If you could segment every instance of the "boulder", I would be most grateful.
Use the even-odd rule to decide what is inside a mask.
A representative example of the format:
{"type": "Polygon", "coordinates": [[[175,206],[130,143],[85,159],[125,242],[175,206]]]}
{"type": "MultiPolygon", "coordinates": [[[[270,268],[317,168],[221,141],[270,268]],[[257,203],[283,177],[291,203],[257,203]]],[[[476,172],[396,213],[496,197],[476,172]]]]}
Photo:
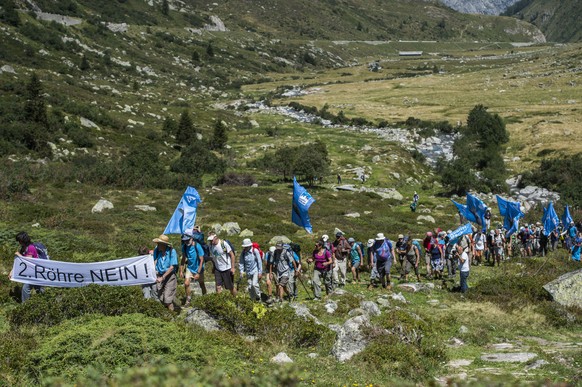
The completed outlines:
{"type": "Polygon", "coordinates": [[[107,200],[103,199],[100,199],[94,206],[91,211],[93,213],[100,213],[104,211],[106,209],[113,209],[114,207],[112,203],[107,200]]]}
{"type": "Polygon", "coordinates": [[[407,302],[405,298],[402,294],[403,293],[392,293],[390,297],[394,300],[396,300],[405,303],[407,302]]]}
{"type": "Polygon", "coordinates": [[[7,73],[16,74],[16,73],[13,67],[9,65],[3,65],[0,69],[0,74],[4,72],[7,73]]]}
{"type": "Polygon", "coordinates": [[[230,236],[238,235],[241,231],[241,229],[238,223],[236,222],[227,222],[222,225],[222,231],[226,232],[227,235],[230,236]]]}
{"type": "Polygon", "coordinates": [[[294,309],[296,315],[305,319],[306,320],[311,320],[317,324],[321,326],[321,322],[312,314],[307,306],[302,304],[296,303],[292,303],[291,302],[290,307],[294,309]]]}
{"type": "Polygon", "coordinates": [[[345,217],[358,218],[360,217],[360,213],[356,212],[352,213],[349,213],[344,215],[345,217]]]}
{"type": "Polygon", "coordinates": [[[214,233],[218,234],[222,232],[222,225],[218,223],[215,223],[211,225],[211,229],[214,233]]]}
{"type": "Polygon", "coordinates": [[[248,229],[244,229],[239,235],[241,238],[249,238],[254,236],[254,232],[248,229]]]}
{"type": "Polygon", "coordinates": [[[370,322],[369,317],[365,314],[349,318],[344,324],[343,324],[337,333],[337,339],[333,346],[332,351],[333,356],[340,362],[344,362],[352,358],[356,354],[364,350],[368,342],[362,333],[362,328],[366,327],[370,327],[370,322]]]}
{"type": "Polygon", "coordinates": [[[362,301],[359,306],[371,316],[377,316],[381,314],[380,308],[379,307],[375,302],[371,301],[362,301]]]}
{"type": "Polygon", "coordinates": [[[338,305],[335,301],[331,300],[329,300],[325,303],[324,308],[325,308],[327,313],[332,314],[337,310],[338,306],[338,305]]]}
{"type": "Polygon", "coordinates": [[[80,122],[81,126],[89,128],[94,128],[99,129],[98,125],[96,124],[92,121],[83,117],[80,117],[80,122]]]}
{"type": "Polygon", "coordinates": [[[417,217],[417,221],[428,221],[426,222],[436,223],[435,219],[431,216],[429,215],[420,215],[417,217]]]}
{"type": "Polygon", "coordinates": [[[336,189],[337,190],[348,191],[355,192],[359,190],[357,189],[356,189],[354,185],[343,185],[335,187],[336,189]]]}
{"type": "Polygon", "coordinates": [[[399,193],[399,192],[392,188],[380,188],[375,190],[375,193],[382,197],[384,199],[389,199],[398,201],[402,201],[404,199],[403,195],[399,193]]]}
{"type": "Polygon", "coordinates": [[[273,363],[278,364],[293,363],[293,361],[285,352],[281,352],[269,360],[273,363]]]}
{"type": "Polygon", "coordinates": [[[156,207],[154,207],[147,205],[136,205],[133,207],[137,210],[147,212],[153,211],[157,211],[156,207]]]}
{"type": "Polygon", "coordinates": [[[520,363],[529,361],[537,357],[537,354],[528,352],[519,352],[515,353],[497,353],[483,354],[480,359],[484,361],[497,362],[505,362],[520,363]]]}
{"type": "Polygon", "coordinates": [[[555,280],[544,285],[543,288],[550,293],[554,301],[555,301],[564,306],[576,306],[582,309],[582,298],[581,294],[582,288],[582,269],[580,269],[575,271],[564,274],[555,280]]]}
{"type": "Polygon", "coordinates": [[[269,241],[268,245],[273,246],[277,244],[278,242],[287,243],[291,243],[291,241],[288,237],[284,236],[275,236],[269,241]]]}
{"type": "Polygon", "coordinates": [[[194,324],[199,326],[203,328],[207,331],[216,331],[220,329],[218,322],[204,311],[200,309],[194,308],[189,310],[185,319],[185,322],[189,324],[194,324]]]}

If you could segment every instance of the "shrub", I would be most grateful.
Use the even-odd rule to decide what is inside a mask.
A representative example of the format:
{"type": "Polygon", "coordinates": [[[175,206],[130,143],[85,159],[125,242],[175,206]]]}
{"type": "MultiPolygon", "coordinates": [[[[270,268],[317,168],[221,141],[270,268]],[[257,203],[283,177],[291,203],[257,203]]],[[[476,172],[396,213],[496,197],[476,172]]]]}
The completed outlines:
{"type": "Polygon", "coordinates": [[[0,385],[20,385],[25,374],[33,364],[31,364],[30,352],[36,348],[37,344],[34,334],[30,332],[10,331],[0,333],[0,352],[1,356],[0,367],[0,385]]]}
{"type": "Polygon", "coordinates": [[[17,326],[34,324],[55,325],[65,320],[89,314],[98,313],[109,316],[117,316],[130,313],[141,313],[147,316],[171,319],[171,314],[159,302],[152,300],[145,300],[139,287],[116,287],[91,285],[86,287],[66,289],[54,288],[46,288],[44,293],[38,294],[25,303],[20,305],[9,313],[9,319],[12,326],[17,326]]]}
{"type": "Polygon", "coordinates": [[[243,186],[251,186],[257,183],[255,179],[252,175],[248,174],[241,174],[233,172],[230,172],[223,175],[217,180],[216,185],[243,186]]]}

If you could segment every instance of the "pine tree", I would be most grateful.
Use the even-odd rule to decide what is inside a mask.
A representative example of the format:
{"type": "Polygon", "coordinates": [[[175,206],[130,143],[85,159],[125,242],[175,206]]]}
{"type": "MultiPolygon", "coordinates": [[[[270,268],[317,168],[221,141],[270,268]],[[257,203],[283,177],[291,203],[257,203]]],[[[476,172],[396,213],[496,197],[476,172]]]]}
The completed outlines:
{"type": "Polygon", "coordinates": [[[178,130],[178,125],[176,121],[172,118],[168,116],[169,117],[166,117],[163,124],[162,131],[170,135],[176,135],[178,130]]]}
{"type": "Polygon", "coordinates": [[[84,55],[83,54],[80,65],[79,67],[81,71],[86,71],[90,69],[90,65],[86,56],[84,55]]]}
{"type": "Polygon", "coordinates": [[[227,143],[228,137],[227,128],[223,121],[217,121],[214,127],[213,137],[211,147],[212,145],[212,149],[223,149],[227,143]]]}
{"type": "Polygon", "coordinates": [[[192,53],[192,61],[195,62],[199,62],[200,60],[200,53],[196,50],[195,49],[192,53]]]}
{"type": "Polygon", "coordinates": [[[3,8],[3,12],[0,13],[0,20],[2,20],[8,24],[17,27],[21,24],[18,12],[14,3],[14,2],[9,0],[4,3],[3,8]]]}
{"type": "Polygon", "coordinates": [[[211,58],[215,56],[214,51],[212,44],[209,42],[207,47],[206,50],[207,55],[211,58]]]}
{"type": "Polygon", "coordinates": [[[168,16],[169,14],[170,9],[168,0],[163,0],[162,4],[161,9],[163,15],[168,16]]]}
{"type": "Polygon", "coordinates": [[[26,101],[24,109],[25,113],[25,120],[33,122],[40,124],[43,127],[48,129],[48,121],[47,110],[43,96],[43,91],[41,82],[36,73],[33,72],[27,87],[26,101]]]}
{"type": "Polygon", "coordinates": [[[176,142],[183,144],[187,144],[194,138],[196,133],[194,129],[192,120],[188,111],[184,110],[181,114],[176,135],[176,142]]]}

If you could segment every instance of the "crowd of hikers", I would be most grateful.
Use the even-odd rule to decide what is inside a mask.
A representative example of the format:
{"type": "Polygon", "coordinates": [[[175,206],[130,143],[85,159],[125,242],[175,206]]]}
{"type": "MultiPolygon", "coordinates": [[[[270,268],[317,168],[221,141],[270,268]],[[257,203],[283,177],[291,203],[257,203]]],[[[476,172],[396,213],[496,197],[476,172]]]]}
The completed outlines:
{"type": "MultiPolygon", "coordinates": [[[[191,233],[182,234],[180,251],[176,251],[167,235],[162,235],[152,240],[156,247],[152,250],[145,246],[138,249],[138,255],[153,255],[156,273],[156,283],[142,286],[144,297],[160,300],[168,309],[173,309],[179,280],[183,278],[186,296],[183,307],[190,306],[193,282],[198,283],[203,295],[207,293],[205,278],[205,271],[210,263],[218,294],[225,289],[236,295],[244,278],[249,296],[256,301],[263,301],[268,304],[297,299],[299,283],[314,300],[322,300],[324,290],[327,295],[349,283],[367,285],[368,289],[381,288],[391,290],[393,281],[390,274],[396,274],[399,283],[408,282],[411,274],[416,282],[427,280],[454,280],[458,271],[460,281],[459,292],[467,292],[470,267],[481,265],[499,266],[505,260],[515,257],[545,256],[548,251],[555,251],[559,246],[568,250],[572,259],[579,262],[582,249],[582,224],[572,222],[568,225],[559,227],[546,236],[541,223],[526,225],[506,239],[506,230],[500,227],[488,232],[474,228],[471,233],[449,241],[452,231],[438,229],[426,232],[423,239],[414,239],[409,235],[399,234],[394,242],[380,232],[364,244],[338,230],[333,241],[328,235],[322,235],[308,253],[302,252],[299,244],[281,240],[264,252],[258,244],[250,239],[244,239],[239,254],[231,242],[211,231],[206,237],[198,225],[191,233]],[[363,282],[360,276],[362,270],[369,272],[369,281],[363,282]],[[239,273],[238,280],[235,281],[237,268],[239,273]],[[305,274],[312,276],[305,281],[305,274]]],[[[19,247],[15,255],[25,257],[48,259],[46,247],[41,242],[33,242],[27,232],[19,232],[16,237],[19,247]]],[[[21,302],[28,300],[33,289],[42,293],[42,286],[23,284],[21,302]]]]}

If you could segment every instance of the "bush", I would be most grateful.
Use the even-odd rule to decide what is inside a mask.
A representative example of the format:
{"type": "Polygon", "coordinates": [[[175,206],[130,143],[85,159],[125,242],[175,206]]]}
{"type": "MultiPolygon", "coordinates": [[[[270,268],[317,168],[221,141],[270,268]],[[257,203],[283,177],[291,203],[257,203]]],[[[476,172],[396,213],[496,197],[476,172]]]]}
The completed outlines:
{"type": "Polygon", "coordinates": [[[0,352],[1,356],[0,367],[0,385],[17,385],[21,384],[24,375],[32,365],[30,355],[31,351],[35,349],[37,344],[34,334],[30,332],[8,331],[0,334],[0,352]]]}
{"type": "Polygon", "coordinates": [[[44,293],[38,294],[25,303],[20,305],[9,313],[10,324],[14,327],[33,324],[56,325],[65,320],[85,315],[98,313],[108,316],[117,316],[130,313],[141,313],[147,316],[156,317],[169,320],[172,314],[157,301],[144,299],[141,290],[137,287],[116,287],[92,285],[86,287],[65,289],[57,288],[46,288],[44,293]]]}
{"type": "Polygon", "coordinates": [[[248,174],[241,174],[234,172],[230,172],[223,175],[218,179],[216,183],[217,185],[240,186],[251,186],[257,183],[255,179],[252,175],[248,174]]]}

